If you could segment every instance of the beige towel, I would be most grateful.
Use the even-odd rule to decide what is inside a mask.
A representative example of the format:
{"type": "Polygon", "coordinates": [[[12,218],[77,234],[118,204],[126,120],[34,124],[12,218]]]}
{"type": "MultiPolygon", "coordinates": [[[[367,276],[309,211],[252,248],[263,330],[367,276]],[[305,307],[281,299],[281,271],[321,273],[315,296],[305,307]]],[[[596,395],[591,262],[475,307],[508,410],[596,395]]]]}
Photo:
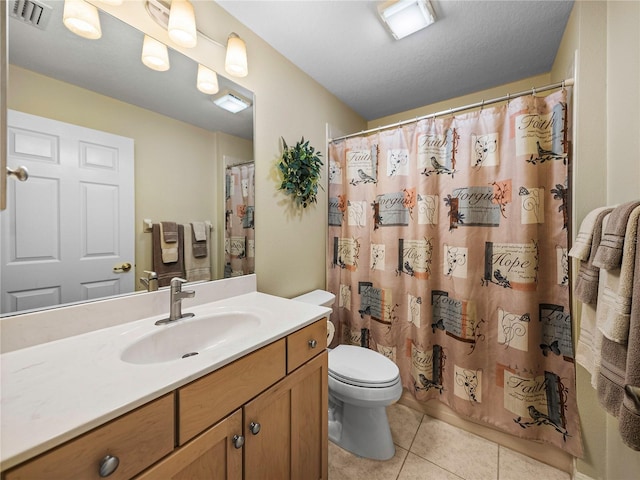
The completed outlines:
{"type": "MultiPolygon", "coordinates": [[[[162,256],[162,237],[160,224],[153,224],[152,229],[152,262],[153,270],[158,274],[158,284],[160,287],[169,285],[172,278],[177,277],[184,278],[185,274],[184,270],[183,249],[179,248],[177,261],[172,263],[164,263],[162,256]]],[[[178,244],[184,243],[182,240],[184,233],[182,226],[178,226],[178,244]]]]}
{"type": "MultiPolygon", "coordinates": [[[[184,260],[186,280],[191,282],[196,281],[207,281],[211,280],[211,264],[209,256],[201,257],[194,256],[193,242],[189,241],[184,241],[184,260]]],[[[191,224],[186,224],[181,226],[184,230],[185,238],[192,239],[193,235],[191,224]]],[[[206,240],[205,244],[209,242],[206,240]]]]}
{"type": "Polygon", "coordinates": [[[628,217],[622,256],[622,266],[619,271],[619,278],[616,291],[607,289],[606,293],[608,310],[600,328],[605,337],[618,343],[627,343],[629,332],[629,325],[633,292],[634,276],[634,266],[636,254],[637,231],[640,214],[640,207],[636,207],[628,217]]]}
{"type": "Polygon", "coordinates": [[[208,257],[208,247],[207,243],[208,233],[209,227],[203,222],[192,222],[191,224],[193,235],[191,239],[193,251],[193,256],[197,258],[208,257]]]}
{"type": "Polygon", "coordinates": [[[192,222],[191,225],[193,229],[193,236],[196,241],[207,241],[207,234],[208,226],[203,222],[192,222]]]}
{"type": "Polygon", "coordinates": [[[599,273],[599,269],[593,265],[593,261],[600,243],[603,230],[602,227],[602,222],[605,216],[613,210],[612,208],[606,208],[597,214],[594,224],[592,245],[588,261],[581,261],[578,274],[574,286],[574,293],[577,299],[583,303],[591,304],[596,303],[598,295],[599,273]]]}
{"type": "Polygon", "coordinates": [[[603,230],[603,234],[602,239],[598,247],[596,255],[593,261],[593,266],[600,268],[609,269],[615,268],[621,265],[624,241],[629,217],[633,210],[640,205],[640,201],[632,201],[621,205],[615,208],[611,214],[611,218],[606,230],[603,230]]]}
{"type": "Polygon", "coordinates": [[[593,231],[597,217],[601,212],[611,208],[607,207],[601,207],[593,210],[585,216],[581,224],[574,243],[568,254],[570,256],[585,261],[589,258],[591,250],[593,235],[593,231]]]}
{"type": "Polygon", "coordinates": [[[174,222],[160,222],[160,235],[162,258],[163,263],[167,264],[177,262],[178,260],[178,252],[179,246],[177,224],[174,222]]]}

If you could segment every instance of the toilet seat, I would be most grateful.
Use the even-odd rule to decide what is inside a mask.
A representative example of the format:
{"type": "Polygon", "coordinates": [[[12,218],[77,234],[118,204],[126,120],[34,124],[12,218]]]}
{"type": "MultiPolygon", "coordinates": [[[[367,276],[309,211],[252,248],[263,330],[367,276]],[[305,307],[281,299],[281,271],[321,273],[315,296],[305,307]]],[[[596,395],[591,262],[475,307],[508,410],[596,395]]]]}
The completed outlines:
{"type": "Polygon", "coordinates": [[[329,358],[329,376],[336,380],[347,384],[365,388],[384,388],[392,386],[399,382],[399,370],[396,364],[382,354],[369,349],[351,345],[340,345],[330,351],[329,358]]]}

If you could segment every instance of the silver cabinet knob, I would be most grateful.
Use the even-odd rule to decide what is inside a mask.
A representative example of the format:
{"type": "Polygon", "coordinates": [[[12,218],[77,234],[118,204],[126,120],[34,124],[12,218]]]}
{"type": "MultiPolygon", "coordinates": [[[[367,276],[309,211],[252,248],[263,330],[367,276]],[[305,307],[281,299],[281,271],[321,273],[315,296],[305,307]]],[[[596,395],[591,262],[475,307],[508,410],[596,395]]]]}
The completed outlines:
{"type": "Polygon", "coordinates": [[[117,456],[107,455],[100,461],[99,468],[99,477],[106,477],[112,474],[118,468],[119,464],[119,460],[117,456]]]}
{"type": "Polygon", "coordinates": [[[316,348],[317,344],[317,341],[314,339],[310,340],[308,342],[309,347],[313,349],[316,348]]]}
{"type": "Polygon", "coordinates": [[[245,440],[244,436],[240,435],[234,435],[232,439],[234,447],[237,449],[242,448],[242,447],[244,444],[245,440]]]}
{"type": "Polygon", "coordinates": [[[251,422],[249,426],[249,428],[252,434],[255,435],[259,433],[261,428],[261,426],[259,423],[255,422],[251,422]]]}

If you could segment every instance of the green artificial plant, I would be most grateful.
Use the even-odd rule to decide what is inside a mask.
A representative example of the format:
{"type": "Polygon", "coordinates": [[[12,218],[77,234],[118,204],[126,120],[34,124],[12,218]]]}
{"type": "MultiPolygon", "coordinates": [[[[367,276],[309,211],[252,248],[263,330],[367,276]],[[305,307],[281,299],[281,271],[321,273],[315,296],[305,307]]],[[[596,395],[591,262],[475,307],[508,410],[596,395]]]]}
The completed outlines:
{"type": "Polygon", "coordinates": [[[289,147],[282,136],[283,152],[278,166],[283,178],[280,188],[293,197],[297,205],[305,208],[312,203],[318,203],[316,198],[319,186],[322,187],[319,183],[320,174],[323,163],[320,158],[322,153],[315,151],[314,147],[310,146],[308,141],[305,142],[304,136],[295,146],[289,147]]]}

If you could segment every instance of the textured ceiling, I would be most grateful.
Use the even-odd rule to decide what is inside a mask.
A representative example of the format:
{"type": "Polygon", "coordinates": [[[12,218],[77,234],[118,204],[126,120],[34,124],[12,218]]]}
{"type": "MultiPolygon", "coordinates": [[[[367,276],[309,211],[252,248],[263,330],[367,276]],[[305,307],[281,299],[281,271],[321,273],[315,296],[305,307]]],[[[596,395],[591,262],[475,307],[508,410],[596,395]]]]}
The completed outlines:
{"type": "Polygon", "coordinates": [[[231,0],[217,2],[227,11],[367,120],[371,120],[550,71],[573,5],[573,0],[431,1],[438,20],[433,25],[401,40],[394,40],[381,23],[377,14],[378,1],[246,1],[231,0]]]}

